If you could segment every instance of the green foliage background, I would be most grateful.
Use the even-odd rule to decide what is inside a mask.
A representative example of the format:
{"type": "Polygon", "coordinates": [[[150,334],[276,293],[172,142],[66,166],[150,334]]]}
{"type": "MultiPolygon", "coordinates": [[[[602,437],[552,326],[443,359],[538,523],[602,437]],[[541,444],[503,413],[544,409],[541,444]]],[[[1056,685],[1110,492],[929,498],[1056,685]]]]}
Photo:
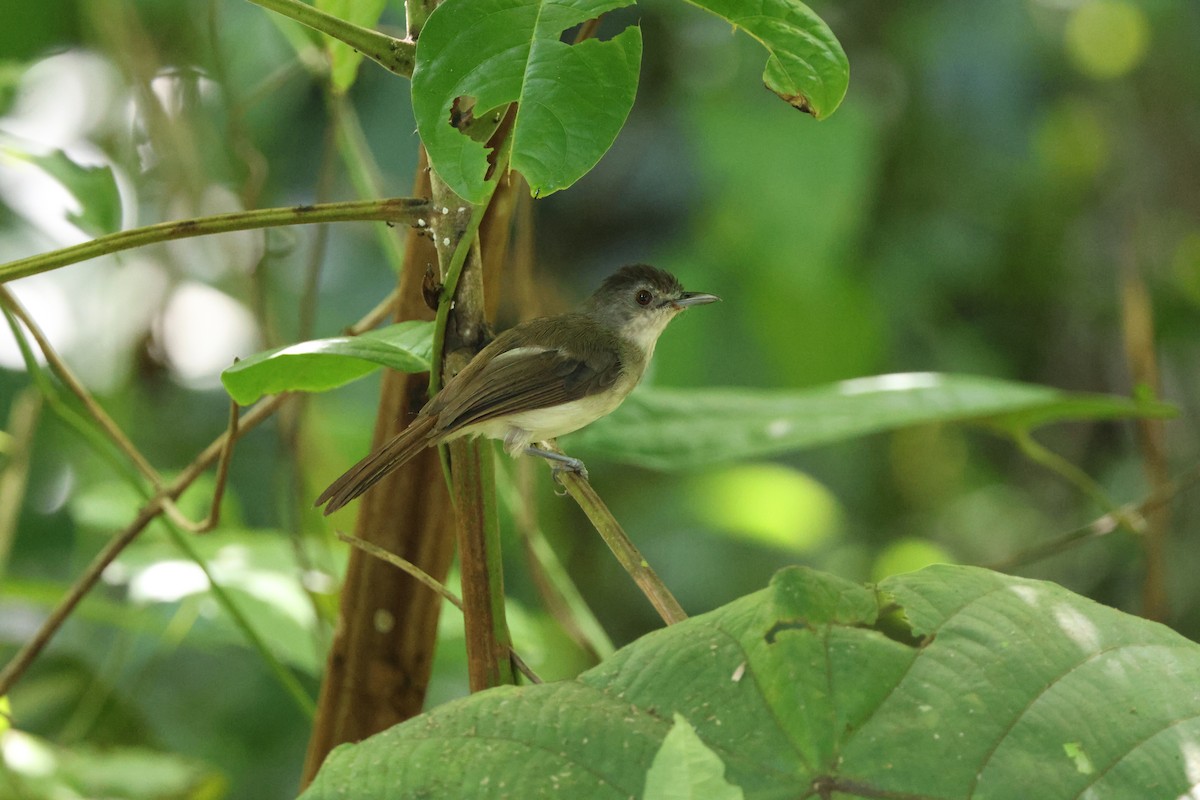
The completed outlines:
{"type": "MultiPolygon", "coordinates": [[[[536,202],[536,284],[551,306],[581,297],[618,264],[647,260],[726,300],[678,320],[659,344],[652,380],[658,387],[735,385],[793,390],[866,375],[910,371],[972,373],[1080,391],[1130,393],[1119,293],[1121,269],[1135,268],[1150,291],[1165,394],[1182,412],[1169,426],[1173,474],[1195,465],[1200,287],[1200,117],[1200,8],[1187,0],[969,3],[813,3],[839,37],[852,63],[851,92],[835,116],[816,124],[761,87],[762,48],[700,10],[657,0],[607,19],[602,39],[640,22],[644,54],[638,98],[615,147],[574,188],[536,202]]],[[[246,2],[117,1],[12,3],[0,28],[0,138],[41,107],[65,111],[61,147],[90,141],[119,174],[127,226],[211,211],[214,185],[259,207],[313,201],[326,157],[330,100],[289,43],[309,36],[246,2]],[[150,81],[176,101],[168,120],[143,118],[130,106],[150,81]]],[[[689,613],[706,611],[762,586],[776,567],[801,562],[859,582],[939,561],[992,564],[1089,522],[1103,510],[1001,440],[955,426],[926,425],[755,464],[668,475],[589,459],[595,484],[689,613]]],[[[150,529],[11,695],[21,726],[62,748],[63,763],[111,745],[187,756],[154,767],[197,790],[258,799],[293,796],[309,722],[204,590],[166,601],[131,591],[156,568],[182,586],[197,574],[161,528],[150,529]]],[[[160,470],[179,469],[224,428],[228,398],[212,380],[187,379],[165,358],[161,315],[175,289],[190,281],[214,287],[249,310],[262,346],[336,334],[378,301],[394,282],[368,225],[330,228],[312,331],[297,312],[314,232],[298,229],[217,245],[201,242],[78,265],[26,284],[25,299],[57,297],[62,352],[160,470]]],[[[285,417],[238,445],[223,530],[196,545],[276,654],[315,692],[344,552],[309,505],[316,492],[367,449],[374,413],[376,378],[313,399],[302,422],[285,417]]],[[[7,658],[110,534],[129,520],[139,500],[56,416],[43,408],[15,538],[0,538],[0,658],[7,658]]],[[[657,620],[574,508],[553,497],[540,467],[540,521],[618,645],[657,626],[657,620]]],[[[349,95],[391,195],[409,194],[417,144],[407,83],[367,62],[349,95]]],[[[1141,604],[1140,546],[1119,532],[1020,569],[1134,613],[1141,604]]],[[[1129,422],[1051,427],[1041,440],[1094,477],[1117,502],[1139,502],[1148,491],[1129,422]]],[[[517,645],[546,677],[571,677],[588,663],[545,618],[513,544],[508,573],[517,645]]],[[[1200,633],[1200,551],[1193,545],[1197,503],[1186,491],[1173,505],[1168,574],[1172,626],[1194,640],[1200,633]]],[[[7,178],[0,207],[0,262],[64,245],[66,233],[31,222],[7,178]]],[[[447,614],[431,704],[466,693],[457,621],[447,614]]],[[[9,420],[31,380],[16,364],[0,369],[0,419],[9,420]]],[[[355,188],[334,159],[328,199],[352,197],[355,188]]],[[[185,506],[204,508],[207,486],[185,495],[185,506]]],[[[402,9],[389,2],[384,25],[402,25],[402,9]]]]}

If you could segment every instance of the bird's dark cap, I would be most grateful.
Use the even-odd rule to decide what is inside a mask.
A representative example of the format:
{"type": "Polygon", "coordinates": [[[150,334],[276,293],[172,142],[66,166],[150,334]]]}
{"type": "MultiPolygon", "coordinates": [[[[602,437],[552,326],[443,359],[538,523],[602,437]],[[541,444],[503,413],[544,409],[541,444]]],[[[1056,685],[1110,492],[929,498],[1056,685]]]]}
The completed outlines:
{"type": "Polygon", "coordinates": [[[673,296],[683,293],[683,287],[676,277],[669,272],[646,264],[636,264],[622,267],[604,281],[597,293],[609,293],[640,285],[645,285],[656,290],[660,295],[673,296]]]}

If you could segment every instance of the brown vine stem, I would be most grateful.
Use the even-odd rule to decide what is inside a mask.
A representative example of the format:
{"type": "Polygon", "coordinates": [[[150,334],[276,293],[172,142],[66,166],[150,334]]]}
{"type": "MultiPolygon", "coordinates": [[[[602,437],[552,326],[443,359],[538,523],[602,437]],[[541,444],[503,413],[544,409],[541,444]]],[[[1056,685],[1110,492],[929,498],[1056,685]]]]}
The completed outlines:
{"type": "Polygon", "coordinates": [[[334,533],[336,537],[344,542],[353,546],[372,556],[396,567],[432,590],[461,611],[463,610],[463,604],[460,598],[448,589],[445,585],[413,563],[371,542],[335,529],[334,533]]]}
{"type": "MultiPolygon", "coordinates": [[[[94,586],[105,568],[158,516],[166,513],[163,500],[173,502],[206,470],[223,456],[227,459],[229,449],[235,441],[273,415],[291,395],[283,394],[264,399],[239,419],[232,416],[229,429],[207,447],[172,481],[143,506],[131,524],[117,534],[93,560],[42,624],[32,638],[26,642],[0,673],[0,696],[4,696],[41,652],[78,604],[94,586]]],[[[356,331],[366,330],[362,326],[376,315],[374,310],[350,329],[356,331]]],[[[350,204],[326,204],[338,206],[356,205],[360,207],[380,205],[378,201],[350,204]]],[[[407,201],[414,210],[424,205],[424,201],[407,201]]],[[[359,215],[349,219],[365,219],[359,215]]],[[[388,205],[397,201],[382,201],[388,205]]]]}
{"type": "Polygon", "coordinates": [[[175,500],[214,462],[218,460],[231,444],[231,439],[238,438],[268,418],[283,404],[289,395],[278,395],[261,402],[242,418],[235,432],[228,431],[214,441],[185,468],[180,475],[140,509],[133,522],[111,539],[92,561],[28,642],[26,642],[0,673],[0,696],[6,695],[88,592],[94,587],[104,570],[152,521],[164,512],[163,499],[175,500]]]}
{"type": "MultiPolygon", "coordinates": [[[[462,600],[452,592],[443,584],[413,563],[370,542],[335,529],[335,536],[350,545],[401,570],[435,592],[462,612],[464,608],[462,600]]],[[[509,643],[508,655],[514,667],[534,684],[544,682],[519,655],[509,643]]]]}
{"type": "Polygon", "coordinates": [[[162,242],[204,235],[280,226],[351,221],[382,221],[387,223],[412,225],[429,215],[429,202],[419,198],[390,198],[381,200],[352,201],[244,211],[163,223],[109,234],[77,245],[0,264],[0,283],[48,271],[116,252],[162,242]]]}
{"type": "MultiPolygon", "coordinates": [[[[567,493],[577,502],[623,567],[649,600],[665,623],[669,625],[683,621],[687,616],[678,602],[629,538],[611,512],[587,479],[578,473],[561,472],[558,477],[567,493]]],[[[554,452],[563,453],[554,442],[542,442],[537,446],[554,452]]]]}
{"type": "MultiPolygon", "coordinates": [[[[1157,399],[1162,392],[1154,338],[1154,314],[1151,298],[1136,264],[1136,257],[1130,244],[1122,261],[1120,288],[1123,336],[1126,356],[1137,394],[1157,399]]],[[[1144,569],[1141,613],[1150,620],[1165,621],[1169,615],[1170,605],[1167,590],[1167,564],[1166,539],[1171,526],[1171,509],[1164,503],[1146,514],[1146,522],[1140,542],[1144,557],[1144,569]]],[[[1166,430],[1164,420],[1139,418],[1133,422],[1147,480],[1156,492],[1170,485],[1166,430]]]]}
{"type": "MultiPolygon", "coordinates": [[[[165,495],[166,486],[161,476],[136,447],[124,432],[92,396],[53,347],[44,333],[17,299],[4,285],[0,284],[0,302],[28,329],[51,368],[62,382],[76,397],[99,427],[152,485],[156,495],[162,497],[163,511],[177,526],[192,533],[202,533],[213,529],[219,521],[219,510],[224,491],[233,439],[227,436],[228,447],[222,455],[218,468],[217,480],[209,512],[204,520],[197,522],[188,519],[169,497],[165,495]]],[[[230,430],[236,432],[238,421],[238,407],[231,403],[230,430]]]]}

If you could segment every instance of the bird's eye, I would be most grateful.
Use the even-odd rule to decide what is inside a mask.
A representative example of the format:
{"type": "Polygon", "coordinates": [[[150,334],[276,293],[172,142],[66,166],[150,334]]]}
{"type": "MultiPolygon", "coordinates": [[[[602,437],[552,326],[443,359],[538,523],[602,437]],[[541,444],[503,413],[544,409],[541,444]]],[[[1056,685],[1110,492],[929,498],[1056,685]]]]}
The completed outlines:
{"type": "Polygon", "coordinates": [[[653,298],[652,293],[645,289],[643,289],[638,291],[634,298],[639,305],[645,306],[649,305],[653,298]]]}

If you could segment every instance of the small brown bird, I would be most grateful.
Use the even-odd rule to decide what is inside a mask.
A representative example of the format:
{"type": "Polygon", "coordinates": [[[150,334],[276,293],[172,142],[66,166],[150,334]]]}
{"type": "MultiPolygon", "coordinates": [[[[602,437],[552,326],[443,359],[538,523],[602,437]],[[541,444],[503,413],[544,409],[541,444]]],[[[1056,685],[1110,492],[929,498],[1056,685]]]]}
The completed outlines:
{"type": "Polygon", "coordinates": [[[323,492],[315,503],[328,515],[358,497],[388,473],[407,462],[422,449],[469,434],[502,440],[505,449],[513,458],[525,452],[559,462],[555,469],[587,473],[581,461],[533,445],[579,429],[614,410],[641,380],[660,334],[674,317],[685,308],[720,300],[714,295],[686,291],[671,273],[646,265],[625,266],[606,279],[578,312],[534,319],[507,330],[485,347],[423,407],[408,427],[344,473],[323,492]]]}

